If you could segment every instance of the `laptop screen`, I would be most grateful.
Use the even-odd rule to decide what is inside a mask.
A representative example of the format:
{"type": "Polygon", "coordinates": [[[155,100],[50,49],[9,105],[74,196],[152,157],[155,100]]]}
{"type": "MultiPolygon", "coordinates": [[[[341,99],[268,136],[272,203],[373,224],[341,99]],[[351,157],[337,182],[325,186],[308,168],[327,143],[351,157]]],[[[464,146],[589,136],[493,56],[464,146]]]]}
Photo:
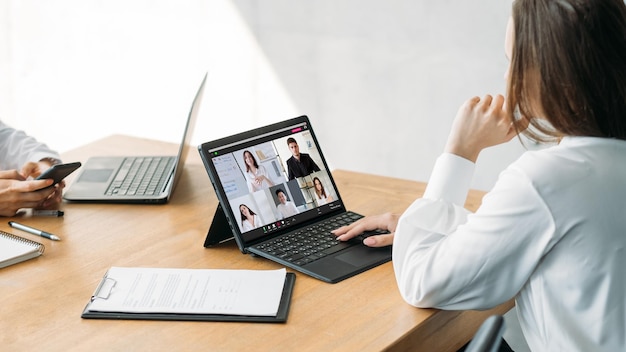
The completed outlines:
{"type": "Polygon", "coordinates": [[[192,148],[191,141],[203,99],[204,90],[208,75],[208,71],[204,76],[194,98],[192,105],[189,112],[187,121],[184,130],[182,139],[177,156],[176,163],[173,175],[174,177],[172,184],[172,191],[168,196],[169,198],[172,194],[173,190],[177,185],[178,181],[180,180],[183,169],[185,163],[190,149],[192,148]]]}
{"type": "Polygon", "coordinates": [[[200,152],[219,199],[228,217],[236,223],[245,243],[287,230],[301,224],[345,209],[307,117],[303,116],[204,144],[200,148],[200,152]]]}

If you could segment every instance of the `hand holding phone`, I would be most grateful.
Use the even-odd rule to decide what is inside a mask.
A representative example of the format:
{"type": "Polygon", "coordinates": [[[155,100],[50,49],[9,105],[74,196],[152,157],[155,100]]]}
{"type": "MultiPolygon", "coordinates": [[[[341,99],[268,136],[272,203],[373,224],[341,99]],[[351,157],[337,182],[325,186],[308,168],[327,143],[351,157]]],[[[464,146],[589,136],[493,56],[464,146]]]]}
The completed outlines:
{"type": "Polygon", "coordinates": [[[51,186],[55,185],[61,181],[67,176],[77,169],[81,166],[81,162],[71,162],[73,163],[58,164],[54,165],[48,169],[44,171],[41,175],[36,178],[37,180],[48,179],[53,179],[54,181],[51,186]]]}

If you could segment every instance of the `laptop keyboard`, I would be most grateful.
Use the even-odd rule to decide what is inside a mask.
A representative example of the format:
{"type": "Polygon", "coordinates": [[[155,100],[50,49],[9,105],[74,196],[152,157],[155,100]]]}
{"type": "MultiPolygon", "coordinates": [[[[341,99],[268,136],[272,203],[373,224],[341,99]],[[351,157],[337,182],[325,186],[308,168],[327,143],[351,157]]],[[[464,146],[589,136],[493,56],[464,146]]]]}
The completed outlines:
{"type": "Polygon", "coordinates": [[[361,242],[366,237],[377,234],[386,233],[385,231],[371,231],[360,235],[349,241],[339,241],[331,231],[342,226],[347,225],[363,217],[357,213],[347,212],[338,216],[279,237],[275,239],[259,244],[254,247],[267,253],[297,265],[303,265],[314,261],[352,246],[355,241],[361,242]]]}
{"type": "Polygon", "coordinates": [[[108,195],[135,195],[139,196],[152,195],[160,192],[171,173],[170,171],[175,161],[175,157],[139,157],[135,158],[126,158],[105,194],[108,195]]]}

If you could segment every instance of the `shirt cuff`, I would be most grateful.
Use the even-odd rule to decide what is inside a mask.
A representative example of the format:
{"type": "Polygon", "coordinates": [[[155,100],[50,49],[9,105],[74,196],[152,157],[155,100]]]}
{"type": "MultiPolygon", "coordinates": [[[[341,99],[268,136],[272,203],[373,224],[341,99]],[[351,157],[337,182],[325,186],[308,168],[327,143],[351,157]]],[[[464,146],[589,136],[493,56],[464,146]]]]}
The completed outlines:
{"type": "Polygon", "coordinates": [[[60,163],[62,163],[62,160],[59,154],[52,151],[48,152],[43,151],[39,151],[34,153],[29,156],[27,161],[37,162],[41,161],[45,159],[50,159],[58,161],[60,163]]]}
{"type": "Polygon", "coordinates": [[[46,158],[42,158],[39,160],[40,162],[43,161],[48,162],[51,166],[59,164],[63,163],[62,162],[60,159],[56,158],[48,157],[44,157],[46,158]]]}
{"type": "Polygon", "coordinates": [[[423,197],[435,200],[443,200],[460,206],[464,206],[475,169],[475,163],[456,155],[449,153],[443,153],[437,159],[423,197]]]}

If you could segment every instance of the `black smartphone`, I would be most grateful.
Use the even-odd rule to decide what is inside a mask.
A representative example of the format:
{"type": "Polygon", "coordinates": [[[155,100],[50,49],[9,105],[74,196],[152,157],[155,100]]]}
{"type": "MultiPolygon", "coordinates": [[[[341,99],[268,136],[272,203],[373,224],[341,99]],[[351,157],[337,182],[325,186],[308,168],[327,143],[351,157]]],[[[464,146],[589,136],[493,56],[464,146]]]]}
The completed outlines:
{"type": "Polygon", "coordinates": [[[71,162],[73,163],[58,164],[54,165],[48,169],[44,171],[41,175],[36,178],[37,180],[46,179],[53,179],[54,181],[53,185],[55,185],[81,166],[81,162],[71,162]]]}

